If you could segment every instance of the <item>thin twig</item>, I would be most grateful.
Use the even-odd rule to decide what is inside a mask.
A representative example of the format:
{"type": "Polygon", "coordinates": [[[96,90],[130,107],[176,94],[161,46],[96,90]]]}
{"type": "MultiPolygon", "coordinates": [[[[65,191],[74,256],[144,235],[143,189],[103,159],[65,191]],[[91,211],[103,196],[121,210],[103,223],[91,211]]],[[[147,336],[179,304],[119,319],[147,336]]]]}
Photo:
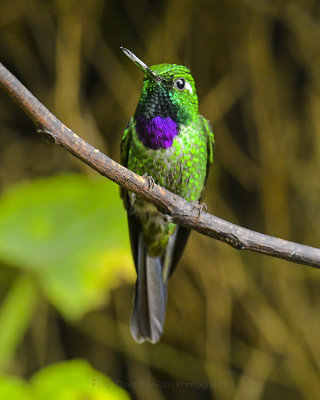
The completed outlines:
{"type": "Polygon", "coordinates": [[[108,157],[83,140],[60,121],[36,98],[0,63],[0,86],[21,108],[31,119],[37,127],[37,131],[45,136],[50,142],[61,146],[101,174],[116,183],[131,191],[136,193],[154,204],[162,211],[170,216],[173,222],[224,242],[237,249],[250,250],[286,260],[319,268],[320,264],[320,249],[295,243],[249,230],[226,221],[203,211],[199,214],[193,204],[189,203],[182,198],[160,186],[155,184],[150,187],[148,178],[139,176],[108,157]]]}

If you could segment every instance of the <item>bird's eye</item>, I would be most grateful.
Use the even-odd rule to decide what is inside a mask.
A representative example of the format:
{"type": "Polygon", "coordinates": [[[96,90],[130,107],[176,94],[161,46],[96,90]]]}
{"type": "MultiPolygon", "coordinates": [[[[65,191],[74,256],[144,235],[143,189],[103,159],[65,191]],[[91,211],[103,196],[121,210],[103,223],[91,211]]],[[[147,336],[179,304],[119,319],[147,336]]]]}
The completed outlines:
{"type": "Polygon", "coordinates": [[[174,84],[176,88],[177,87],[179,90],[183,90],[185,88],[185,84],[186,82],[184,78],[178,78],[175,82],[174,84]]]}
{"type": "Polygon", "coordinates": [[[192,87],[189,82],[188,82],[183,78],[179,78],[174,82],[174,86],[181,91],[185,89],[189,90],[190,94],[191,93],[193,92],[192,87]]]}

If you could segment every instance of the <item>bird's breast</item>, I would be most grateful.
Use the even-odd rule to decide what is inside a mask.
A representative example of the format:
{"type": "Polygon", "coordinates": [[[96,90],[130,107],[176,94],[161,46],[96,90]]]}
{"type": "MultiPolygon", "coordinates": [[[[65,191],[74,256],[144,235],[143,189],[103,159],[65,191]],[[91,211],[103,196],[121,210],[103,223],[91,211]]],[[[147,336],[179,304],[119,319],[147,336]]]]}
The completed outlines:
{"type": "Polygon", "coordinates": [[[163,149],[167,149],[171,147],[173,143],[174,138],[178,135],[179,131],[179,127],[177,122],[173,120],[170,116],[164,117],[160,116],[156,116],[150,119],[149,119],[144,116],[139,116],[136,121],[136,131],[137,131],[139,140],[147,147],[154,150],[163,149]]]}

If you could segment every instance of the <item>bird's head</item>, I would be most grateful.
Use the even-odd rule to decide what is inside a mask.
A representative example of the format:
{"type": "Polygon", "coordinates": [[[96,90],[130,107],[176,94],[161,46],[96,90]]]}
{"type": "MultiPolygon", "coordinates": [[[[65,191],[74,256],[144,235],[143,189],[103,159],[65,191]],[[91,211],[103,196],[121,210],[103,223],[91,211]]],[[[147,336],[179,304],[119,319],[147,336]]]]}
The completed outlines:
{"type": "Polygon", "coordinates": [[[148,119],[159,116],[163,118],[169,117],[178,124],[187,124],[191,122],[193,117],[198,113],[198,102],[194,80],[189,69],[185,66],[173,64],[160,64],[149,67],[129,50],[122,48],[124,52],[144,73],[143,87],[140,99],[136,111],[136,116],[143,116],[148,119]]]}

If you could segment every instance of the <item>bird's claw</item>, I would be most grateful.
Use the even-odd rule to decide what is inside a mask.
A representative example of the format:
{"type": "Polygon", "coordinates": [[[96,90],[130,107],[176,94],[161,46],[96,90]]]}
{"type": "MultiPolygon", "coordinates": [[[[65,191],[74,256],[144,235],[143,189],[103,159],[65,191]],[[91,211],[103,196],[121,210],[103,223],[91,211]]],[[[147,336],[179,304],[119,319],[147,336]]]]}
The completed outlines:
{"type": "Polygon", "coordinates": [[[203,202],[200,203],[200,201],[197,201],[193,203],[193,206],[191,210],[192,212],[194,209],[198,209],[198,214],[197,218],[199,218],[202,211],[203,213],[203,211],[207,212],[207,205],[203,202]]]}
{"type": "Polygon", "coordinates": [[[151,175],[150,177],[147,173],[145,173],[141,176],[147,179],[148,183],[148,191],[151,187],[152,190],[154,187],[154,183],[155,185],[154,179],[151,175]]]}
{"type": "Polygon", "coordinates": [[[172,223],[173,221],[173,220],[172,216],[165,214],[163,217],[164,222],[167,223],[172,223]]]}

